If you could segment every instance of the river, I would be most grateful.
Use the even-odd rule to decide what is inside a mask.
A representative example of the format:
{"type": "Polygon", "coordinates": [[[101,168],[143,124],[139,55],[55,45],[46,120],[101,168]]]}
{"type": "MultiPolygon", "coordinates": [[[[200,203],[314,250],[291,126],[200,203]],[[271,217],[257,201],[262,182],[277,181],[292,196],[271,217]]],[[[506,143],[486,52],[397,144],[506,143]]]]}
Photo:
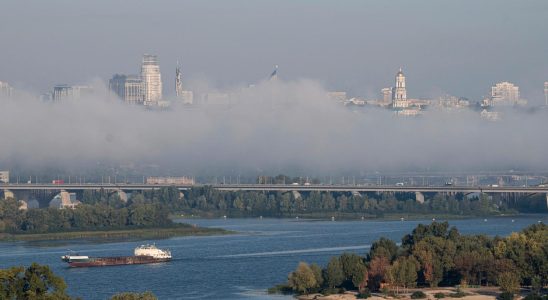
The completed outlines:
{"type": "MultiPolygon", "coordinates": [[[[127,291],[151,291],[161,299],[281,299],[290,297],[267,295],[266,289],[285,280],[289,272],[295,269],[299,261],[324,265],[330,257],[345,252],[365,254],[373,241],[384,236],[399,242],[402,236],[408,233],[419,223],[429,223],[431,220],[419,221],[315,221],[299,219],[193,219],[185,221],[202,226],[223,228],[239,232],[234,235],[199,237],[185,237],[139,242],[120,242],[94,243],[83,241],[67,241],[51,243],[0,243],[0,268],[21,265],[28,265],[32,262],[50,265],[55,273],[63,277],[69,286],[68,291],[71,296],[86,299],[107,299],[116,292],[127,291]],[[68,268],[59,258],[69,249],[91,256],[131,255],[135,247],[146,242],[155,243],[158,247],[171,249],[174,260],[168,263],[94,268],[68,268]]],[[[531,215],[527,216],[454,220],[449,223],[457,227],[462,234],[507,235],[539,221],[548,222],[548,215],[531,215]]]]}

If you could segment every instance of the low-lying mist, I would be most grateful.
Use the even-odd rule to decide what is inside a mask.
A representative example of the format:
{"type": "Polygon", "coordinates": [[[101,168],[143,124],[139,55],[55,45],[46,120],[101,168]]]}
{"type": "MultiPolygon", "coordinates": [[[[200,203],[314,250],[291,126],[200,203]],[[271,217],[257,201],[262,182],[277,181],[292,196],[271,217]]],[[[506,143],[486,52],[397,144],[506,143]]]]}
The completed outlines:
{"type": "Polygon", "coordinates": [[[457,112],[427,111],[420,118],[398,117],[388,110],[370,107],[350,109],[328,98],[325,89],[313,80],[288,81],[263,81],[252,88],[232,89],[229,104],[203,103],[195,94],[195,106],[189,107],[173,104],[169,110],[148,110],[140,106],[127,105],[116,99],[108,99],[105,86],[96,82],[94,97],[55,103],[38,101],[34,96],[20,94],[14,99],[0,100],[0,169],[16,169],[35,170],[53,167],[62,170],[92,169],[98,165],[121,165],[128,166],[151,165],[158,166],[158,173],[164,171],[181,175],[255,173],[271,174],[286,173],[328,174],[332,173],[418,170],[442,170],[449,171],[519,169],[545,170],[548,166],[547,154],[548,142],[548,110],[532,113],[506,111],[499,122],[491,122],[481,119],[478,112],[470,111],[457,112]]]}

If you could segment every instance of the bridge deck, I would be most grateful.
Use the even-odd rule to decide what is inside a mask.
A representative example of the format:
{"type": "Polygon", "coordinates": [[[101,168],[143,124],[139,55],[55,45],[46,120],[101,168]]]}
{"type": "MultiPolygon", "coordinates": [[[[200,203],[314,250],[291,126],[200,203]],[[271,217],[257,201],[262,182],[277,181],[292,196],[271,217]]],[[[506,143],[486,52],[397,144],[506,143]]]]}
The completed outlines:
{"type": "Polygon", "coordinates": [[[82,184],[77,183],[73,184],[28,184],[0,184],[0,189],[15,191],[46,190],[66,190],[70,191],[85,190],[97,190],[101,189],[110,190],[123,190],[127,191],[136,190],[149,190],[158,189],[164,187],[175,187],[181,190],[187,190],[191,188],[209,186],[216,189],[227,191],[300,191],[304,192],[311,191],[352,192],[418,192],[425,193],[429,192],[452,193],[541,193],[548,193],[548,187],[543,186],[541,187],[537,186],[527,187],[522,186],[518,187],[512,186],[497,187],[489,186],[397,186],[381,185],[375,186],[353,185],[294,185],[272,184],[222,184],[206,185],[202,184],[190,185],[145,184],[102,184],[98,183],[82,184]]]}

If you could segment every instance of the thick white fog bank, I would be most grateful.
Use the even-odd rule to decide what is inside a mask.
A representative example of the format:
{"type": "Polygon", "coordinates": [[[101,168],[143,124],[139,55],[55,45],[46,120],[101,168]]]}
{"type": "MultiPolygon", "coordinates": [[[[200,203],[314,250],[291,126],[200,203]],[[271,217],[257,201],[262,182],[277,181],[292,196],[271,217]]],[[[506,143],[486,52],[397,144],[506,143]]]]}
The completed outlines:
{"type": "MultiPolygon", "coordinates": [[[[316,82],[308,80],[290,82],[267,81],[250,88],[232,90],[229,103],[200,103],[192,107],[172,105],[169,111],[147,110],[140,106],[128,106],[118,100],[100,96],[56,103],[41,102],[29,96],[0,100],[0,166],[8,167],[39,168],[52,167],[65,168],[92,167],[97,164],[130,165],[158,165],[164,168],[177,169],[186,174],[245,171],[270,173],[297,170],[316,173],[399,170],[456,170],[463,171],[471,169],[548,169],[547,151],[548,147],[548,112],[527,113],[506,111],[499,122],[490,122],[481,119],[478,112],[451,112],[426,111],[424,115],[416,118],[398,117],[388,110],[370,108],[354,111],[327,98],[325,89],[316,82]]],[[[96,95],[106,95],[104,87],[96,87],[96,95]]]]}

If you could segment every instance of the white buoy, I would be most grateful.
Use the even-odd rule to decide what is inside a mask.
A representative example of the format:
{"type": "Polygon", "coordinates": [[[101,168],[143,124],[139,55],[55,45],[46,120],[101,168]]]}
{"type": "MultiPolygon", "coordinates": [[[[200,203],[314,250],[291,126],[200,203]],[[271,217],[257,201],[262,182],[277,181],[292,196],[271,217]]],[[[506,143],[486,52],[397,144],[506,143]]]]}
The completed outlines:
{"type": "Polygon", "coordinates": [[[361,220],[364,220],[364,216],[363,217],[362,215],[361,220]]]}
{"type": "Polygon", "coordinates": [[[225,215],[222,217],[225,219],[228,217],[225,215]]]}
{"type": "Polygon", "coordinates": [[[404,218],[402,217],[399,219],[402,221],[404,221],[404,218]]]}
{"type": "Polygon", "coordinates": [[[258,218],[263,219],[263,217],[261,216],[258,218]]]}
{"type": "Polygon", "coordinates": [[[515,221],[514,219],[511,220],[513,224],[515,221]]]}
{"type": "Polygon", "coordinates": [[[487,222],[487,219],[484,219],[484,222],[487,222]]]}
{"type": "Polygon", "coordinates": [[[335,217],[333,215],[331,218],[332,221],[335,221],[335,217]]]}
{"type": "Polygon", "coordinates": [[[297,217],[296,215],[296,219],[299,219],[298,215],[297,217]]]}

